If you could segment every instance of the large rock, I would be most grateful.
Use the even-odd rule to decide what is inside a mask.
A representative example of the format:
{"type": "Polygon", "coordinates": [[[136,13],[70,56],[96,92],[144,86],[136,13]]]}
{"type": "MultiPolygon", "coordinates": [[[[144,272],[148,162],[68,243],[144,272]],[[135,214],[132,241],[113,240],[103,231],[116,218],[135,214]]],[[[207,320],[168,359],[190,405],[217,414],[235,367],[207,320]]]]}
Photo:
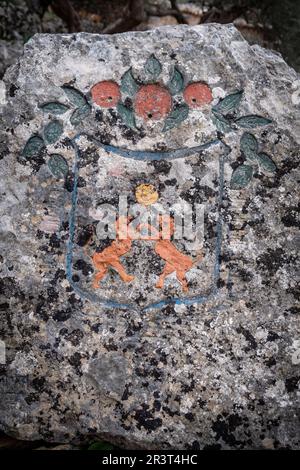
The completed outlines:
{"type": "MultiPolygon", "coordinates": [[[[278,54],[247,44],[233,26],[213,25],[166,28],[146,32],[109,36],[88,35],[37,35],[26,44],[22,59],[5,74],[6,100],[2,100],[3,127],[1,137],[1,209],[2,369],[3,373],[2,430],[21,438],[65,442],[100,437],[131,447],[152,449],[298,447],[299,423],[296,417],[300,354],[298,308],[299,292],[296,279],[299,213],[296,185],[299,150],[299,80],[278,54]],[[165,220],[167,229],[183,210],[199,223],[196,240],[186,234],[173,240],[162,235],[135,239],[133,235],[108,241],[101,232],[101,218],[118,207],[119,197],[150,211],[173,209],[165,220]]],[[[138,225],[137,234],[146,233],[138,225]]]]}

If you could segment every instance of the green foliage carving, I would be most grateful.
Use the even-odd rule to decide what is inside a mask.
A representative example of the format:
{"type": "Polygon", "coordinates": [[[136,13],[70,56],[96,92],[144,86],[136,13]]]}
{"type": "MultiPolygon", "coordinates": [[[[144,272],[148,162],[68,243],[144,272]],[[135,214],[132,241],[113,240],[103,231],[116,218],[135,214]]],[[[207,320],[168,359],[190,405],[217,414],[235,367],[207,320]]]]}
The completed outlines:
{"type": "Polygon", "coordinates": [[[173,72],[173,74],[167,86],[171,94],[174,95],[179,93],[182,92],[184,84],[184,80],[183,76],[176,66],[173,72]]]}
{"type": "Polygon", "coordinates": [[[61,122],[56,120],[52,121],[45,127],[44,132],[44,137],[47,144],[53,144],[59,139],[63,132],[63,126],[61,122]]]}
{"type": "Polygon", "coordinates": [[[137,91],[139,87],[139,86],[134,78],[132,73],[132,69],[130,68],[129,70],[125,72],[121,79],[121,91],[131,97],[133,97],[137,91]]]}
{"type": "Polygon", "coordinates": [[[267,125],[273,122],[269,119],[260,116],[252,115],[247,115],[249,116],[244,116],[239,118],[235,120],[235,122],[239,127],[244,128],[254,128],[267,125]]]}
{"type": "Polygon", "coordinates": [[[231,124],[229,120],[224,116],[218,113],[213,111],[212,115],[212,119],[213,123],[218,131],[224,134],[229,132],[232,131],[231,124]]]}
{"type": "Polygon", "coordinates": [[[246,187],[248,185],[252,178],[253,174],[253,170],[252,166],[244,164],[236,168],[232,175],[230,185],[232,189],[242,189],[246,187]]]}
{"type": "MultiPolygon", "coordinates": [[[[217,103],[212,109],[212,120],[217,130],[223,134],[234,131],[237,127],[250,129],[271,124],[271,120],[262,116],[252,115],[248,115],[235,118],[229,114],[235,112],[240,104],[243,96],[243,89],[228,95],[217,103]]],[[[236,168],[232,175],[230,185],[231,189],[244,189],[249,183],[254,175],[253,167],[258,165],[266,171],[274,173],[276,170],[276,166],[272,159],[265,153],[259,153],[259,145],[256,137],[252,134],[248,132],[244,132],[240,140],[240,149],[243,156],[247,161],[247,164],[244,163],[236,168]]]]}
{"type": "Polygon", "coordinates": [[[226,115],[227,114],[235,110],[239,105],[241,101],[243,93],[242,89],[241,91],[238,91],[226,96],[224,99],[220,100],[218,104],[212,108],[212,109],[218,113],[226,115]]]}
{"type": "Polygon", "coordinates": [[[72,114],[70,120],[70,121],[73,126],[77,126],[78,125],[90,114],[91,110],[91,106],[87,103],[85,105],[76,109],[75,110],[72,114]]]}
{"type": "Polygon", "coordinates": [[[25,145],[24,150],[23,148],[22,156],[26,158],[31,158],[40,154],[40,153],[45,146],[43,139],[38,135],[33,135],[35,136],[30,137],[25,145]]]}
{"type": "Polygon", "coordinates": [[[117,110],[120,116],[126,125],[130,128],[135,130],[136,128],[135,116],[133,110],[127,107],[123,104],[122,103],[118,103],[117,108],[117,110]]]}
{"type": "Polygon", "coordinates": [[[163,130],[164,132],[169,130],[175,127],[185,120],[188,116],[189,112],[189,109],[187,105],[183,104],[173,110],[166,118],[163,130]]]}
{"type": "Polygon", "coordinates": [[[151,77],[152,79],[156,79],[160,75],[162,68],[161,64],[157,58],[153,55],[151,55],[148,59],[145,66],[146,70],[151,77]]]}
{"type": "Polygon", "coordinates": [[[259,164],[262,168],[268,172],[274,173],[276,170],[276,166],[272,159],[266,154],[264,153],[259,153],[257,156],[257,160],[259,164]]]}
{"type": "Polygon", "coordinates": [[[86,105],[87,101],[85,96],[78,90],[72,87],[68,86],[63,86],[62,88],[64,91],[67,97],[72,104],[77,107],[81,107],[86,105]]]}
{"type": "Polygon", "coordinates": [[[69,110],[69,108],[68,106],[58,102],[49,102],[40,106],[40,107],[44,112],[52,114],[59,115],[63,114],[69,110]]]}
{"type": "Polygon", "coordinates": [[[68,164],[64,157],[59,154],[51,154],[48,162],[48,166],[53,175],[58,178],[61,178],[66,176],[68,172],[69,168],[68,169],[68,164]]]}
{"type": "Polygon", "coordinates": [[[240,142],[240,149],[242,153],[246,159],[249,163],[240,166],[233,172],[231,180],[231,189],[241,189],[245,187],[249,182],[252,178],[253,173],[253,167],[259,165],[259,167],[269,173],[274,173],[276,170],[276,166],[272,159],[265,153],[259,153],[259,145],[257,140],[255,136],[251,133],[245,132],[242,136],[240,142]],[[249,168],[252,168],[251,175],[249,168]]]}
{"type": "Polygon", "coordinates": [[[258,148],[258,144],[257,140],[255,136],[247,132],[242,135],[240,143],[240,148],[242,152],[248,160],[253,161],[255,161],[257,157],[258,148]]]}

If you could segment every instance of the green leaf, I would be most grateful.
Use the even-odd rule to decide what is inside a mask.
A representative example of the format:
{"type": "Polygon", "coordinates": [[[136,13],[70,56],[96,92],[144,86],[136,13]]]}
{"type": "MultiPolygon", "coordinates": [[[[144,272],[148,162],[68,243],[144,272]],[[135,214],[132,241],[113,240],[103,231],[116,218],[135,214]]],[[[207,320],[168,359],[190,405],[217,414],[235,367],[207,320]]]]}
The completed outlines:
{"type": "Polygon", "coordinates": [[[213,110],[217,111],[217,113],[225,114],[225,115],[232,111],[236,109],[240,103],[241,99],[242,99],[243,91],[238,91],[236,92],[231,94],[227,96],[223,99],[215,106],[214,106],[213,110]]]}
{"type": "Polygon", "coordinates": [[[134,112],[130,109],[121,103],[118,103],[117,107],[117,111],[124,122],[129,128],[136,130],[136,125],[134,112]]]}
{"type": "Polygon", "coordinates": [[[228,132],[232,131],[231,125],[229,120],[220,114],[217,114],[219,113],[213,111],[212,118],[213,123],[219,132],[223,133],[224,134],[228,132]]]}
{"type": "Polygon", "coordinates": [[[151,78],[155,79],[156,78],[160,75],[162,68],[161,64],[156,58],[154,55],[151,55],[148,59],[145,66],[146,70],[151,76],[151,78]]]}
{"type": "Polygon", "coordinates": [[[186,104],[182,104],[173,110],[167,117],[164,125],[163,132],[165,132],[177,126],[187,118],[189,113],[189,109],[187,105],[186,104]]]}
{"type": "Polygon", "coordinates": [[[240,148],[242,152],[248,160],[253,161],[257,161],[258,144],[257,140],[254,135],[246,132],[242,135],[240,142],[240,148]]]}
{"type": "Polygon", "coordinates": [[[167,86],[171,94],[174,95],[180,93],[183,89],[184,81],[183,76],[179,70],[175,66],[173,73],[173,74],[167,86]]]}
{"type": "Polygon", "coordinates": [[[63,132],[63,127],[62,123],[56,120],[55,120],[53,121],[52,121],[45,127],[44,132],[44,137],[47,144],[52,144],[56,142],[62,134],[63,132]]]}
{"type": "Polygon", "coordinates": [[[57,115],[64,114],[67,110],[68,112],[69,107],[61,103],[57,102],[49,102],[39,106],[44,112],[57,115]]]}
{"type": "Polygon", "coordinates": [[[77,107],[83,107],[85,104],[86,106],[87,101],[84,95],[78,90],[72,87],[68,86],[63,86],[62,88],[66,94],[68,96],[67,97],[72,104],[77,107]]]}
{"type": "Polygon", "coordinates": [[[262,168],[268,172],[270,172],[274,173],[276,170],[276,166],[272,159],[266,154],[264,153],[260,153],[257,155],[257,159],[259,164],[262,168]]]}
{"type": "Polygon", "coordinates": [[[58,178],[62,178],[65,177],[68,172],[69,168],[68,169],[68,164],[64,157],[59,154],[51,154],[48,162],[48,166],[53,175],[58,178]]]}
{"type": "Polygon", "coordinates": [[[121,91],[131,97],[133,97],[137,91],[139,87],[133,76],[131,67],[122,77],[121,80],[121,91]]]}
{"type": "Polygon", "coordinates": [[[88,448],[88,450],[113,450],[114,448],[111,444],[104,442],[102,442],[98,441],[100,442],[95,442],[91,444],[88,448]]]}
{"type": "Polygon", "coordinates": [[[244,116],[239,118],[235,120],[235,122],[239,127],[244,128],[254,128],[267,125],[273,122],[271,120],[260,116],[252,115],[247,115],[249,116],[244,116]]]}
{"type": "Polygon", "coordinates": [[[22,155],[23,157],[28,158],[39,155],[39,154],[45,146],[43,139],[39,136],[37,135],[33,135],[35,136],[30,137],[26,143],[23,150],[22,155]]]}
{"type": "Polygon", "coordinates": [[[251,180],[253,175],[253,168],[250,166],[244,164],[240,166],[236,168],[236,169],[233,173],[231,178],[230,187],[233,189],[241,189],[247,186],[251,180]]]}
{"type": "Polygon", "coordinates": [[[72,114],[70,120],[71,124],[74,126],[78,125],[79,124],[90,114],[91,110],[91,108],[89,104],[87,102],[87,104],[81,107],[76,109],[72,114]]]}

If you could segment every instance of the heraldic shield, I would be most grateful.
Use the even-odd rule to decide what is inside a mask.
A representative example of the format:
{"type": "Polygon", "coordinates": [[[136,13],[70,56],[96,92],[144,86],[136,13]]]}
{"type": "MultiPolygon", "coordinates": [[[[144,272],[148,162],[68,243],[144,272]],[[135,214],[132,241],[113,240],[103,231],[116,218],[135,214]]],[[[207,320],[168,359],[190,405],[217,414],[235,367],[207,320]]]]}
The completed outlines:
{"type": "MultiPolygon", "coordinates": [[[[67,280],[79,296],[100,306],[144,310],[163,307],[171,303],[191,305],[206,302],[216,296],[221,285],[231,283],[220,278],[222,254],[225,239],[229,232],[226,226],[226,208],[228,204],[228,191],[242,190],[251,182],[256,164],[273,174],[277,166],[266,153],[259,153],[260,146],[255,136],[246,130],[271,125],[271,120],[259,115],[242,115],[244,92],[243,88],[230,89],[227,94],[210,84],[206,73],[193,63],[193,73],[186,71],[183,55],[167,67],[152,53],[143,64],[134,61],[131,67],[123,66],[111,79],[108,68],[98,83],[93,80],[78,88],[72,83],[61,84],[59,93],[68,104],[58,101],[40,102],[39,107],[48,115],[67,115],[64,124],[56,117],[46,124],[41,135],[35,134],[29,138],[23,151],[23,158],[29,158],[47,146],[54,146],[56,153],[49,154],[48,167],[56,179],[64,179],[64,186],[68,193],[69,202],[62,200],[62,220],[66,218],[65,208],[68,207],[67,219],[60,226],[68,230],[66,261],[67,280]],[[238,152],[239,147],[241,155],[236,162],[230,162],[230,154],[238,152]],[[241,141],[236,144],[235,133],[241,141]]],[[[49,195],[62,193],[52,185],[49,195]]]]}
{"type": "Polygon", "coordinates": [[[71,237],[68,250],[67,267],[68,278],[74,289],[83,297],[108,307],[138,308],[143,309],[158,308],[171,303],[186,304],[203,303],[216,294],[218,287],[223,224],[221,215],[224,175],[224,165],[227,154],[226,146],[217,139],[206,143],[189,147],[161,150],[139,150],[104,144],[96,139],[85,135],[76,137],[76,158],[74,162],[74,182],[70,220],[71,237]],[[92,158],[88,161],[80,156],[88,150],[92,158]],[[80,180],[85,180],[85,185],[81,188],[80,180]]]}

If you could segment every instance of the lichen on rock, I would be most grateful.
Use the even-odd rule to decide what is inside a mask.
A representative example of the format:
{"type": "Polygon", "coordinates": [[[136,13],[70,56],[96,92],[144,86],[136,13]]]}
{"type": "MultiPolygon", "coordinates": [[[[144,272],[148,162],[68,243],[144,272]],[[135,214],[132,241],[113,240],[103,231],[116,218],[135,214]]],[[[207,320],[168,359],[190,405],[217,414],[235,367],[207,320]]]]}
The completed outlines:
{"type": "MultiPolygon", "coordinates": [[[[299,448],[299,424],[296,420],[299,354],[298,336],[299,288],[296,275],[299,246],[299,204],[297,192],[300,132],[299,107],[294,98],[297,75],[278,54],[247,44],[233,26],[212,24],[195,27],[177,26],[111,36],[86,34],[64,35],[37,34],[25,45],[23,57],[5,73],[6,99],[0,102],[2,117],[0,143],[1,192],[4,197],[0,201],[1,229],[1,337],[5,358],[1,366],[1,429],[22,439],[43,439],[55,442],[77,442],[103,436],[128,448],[163,449],[215,449],[299,448]],[[172,210],[159,220],[158,235],[134,237],[130,231],[123,235],[120,217],[112,226],[116,238],[102,237],[102,216],[117,208],[123,195],[132,209],[138,202],[145,208],[172,210]],[[203,238],[196,241],[174,236],[174,225],[180,213],[203,205],[203,238]],[[163,226],[170,233],[163,237],[163,226]]],[[[137,216],[133,208],[124,222],[127,228],[137,216]]],[[[142,236],[145,226],[136,228],[142,236]]]]}

